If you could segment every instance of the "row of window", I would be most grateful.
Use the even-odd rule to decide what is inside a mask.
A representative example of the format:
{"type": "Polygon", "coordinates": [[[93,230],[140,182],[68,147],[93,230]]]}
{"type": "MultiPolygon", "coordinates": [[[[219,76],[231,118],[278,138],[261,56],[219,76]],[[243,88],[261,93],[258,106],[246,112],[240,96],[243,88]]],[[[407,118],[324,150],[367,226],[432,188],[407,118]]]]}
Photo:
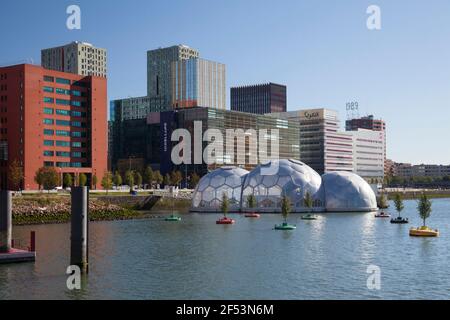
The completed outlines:
{"type": "MultiPolygon", "coordinates": [[[[55,79],[55,78],[51,76],[44,76],[44,81],[46,82],[50,82],[54,83],[55,82],[59,84],[70,85],[71,83],[71,81],[68,79],[60,78],[56,78],[56,82],[55,79]]],[[[89,86],[90,85],[86,82],[73,80],[72,83],[73,86],[88,88],[89,86]]]]}
{"type": "Polygon", "coordinates": [[[75,90],[70,90],[58,88],[48,87],[49,86],[44,86],[43,89],[44,92],[52,93],[56,92],[57,94],[66,95],[71,95],[79,97],[84,96],[85,96],[84,92],[82,93],[81,91],[75,90]]]}
{"type": "Polygon", "coordinates": [[[53,108],[45,107],[44,110],[44,114],[52,115],[55,113],[58,115],[68,116],[77,117],[86,117],[86,112],[77,111],[73,111],[58,109],[54,110],[53,108]]]}
{"type": "Polygon", "coordinates": [[[52,98],[48,97],[44,97],[43,101],[46,103],[52,104],[56,102],[57,105],[63,105],[68,106],[70,105],[78,107],[85,107],[87,103],[73,100],[57,99],[52,98]]]}
{"type": "Polygon", "coordinates": [[[56,136],[60,136],[71,137],[69,136],[75,137],[79,137],[81,138],[86,137],[86,132],[79,132],[75,131],[71,132],[70,131],[60,130],[44,129],[44,135],[48,136],[52,136],[56,134],[56,136]]]}
{"type": "Polygon", "coordinates": [[[57,140],[56,141],[50,140],[44,140],[44,146],[55,146],[55,145],[59,147],[70,147],[70,146],[74,148],[84,148],[86,147],[86,143],[85,142],[73,141],[74,142],[57,140]]]}
{"type": "MultiPolygon", "coordinates": [[[[69,167],[76,168],[80,168],[87,165],[80,162],[56,162],[56,167],[63,168],[71,168],[69,167]]],[[[49,167],[54,167],[55,165],[55,163],[50,161],[45,161],[44,164],[44,166],[49,167]]]]}
{"type": "Polygon", "coordinates": [[[51,157],[55,156],[55,153],[57,157],[67,157],[80,158],[84,158],[86,157],[86,153],[84,152],[77,152],[79,151],[74,152],[60,151],[56,151],[56,152],[48,150],[45,150],[43,153],[44,156],[51,157]]]}
{"type": "Polygon", "coordinates": [[[55,120],[46,118],[46,119],[43,120],[43,123],[48,125],[52,125],[55,123],[59,126],[65,126],[82,127],[86,127],[86,123],[85,122],[75,121],[61,120],[57,119],[55,122],[55,120]]]}

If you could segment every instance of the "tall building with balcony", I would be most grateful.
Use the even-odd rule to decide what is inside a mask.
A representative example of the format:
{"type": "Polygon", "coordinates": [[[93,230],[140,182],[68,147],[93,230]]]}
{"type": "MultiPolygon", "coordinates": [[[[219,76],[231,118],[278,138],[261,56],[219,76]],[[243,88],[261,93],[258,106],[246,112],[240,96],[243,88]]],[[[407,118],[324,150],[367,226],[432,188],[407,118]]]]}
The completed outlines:
{"type": "Polygon", "coordinates": [[[12,187],[9,175],[10,164],[17,161],[23,170],[24,176],[19,189],[30,190],[37,190],[38,186],[34,179],[37,170],[42,167],[55,167],[59,174],[71,174],[75,178],[82,173],[86,174],[90,185],[94,174],[100,180],[107,168],[107,130],[107,81],[105,77],[84,76],[45,69],[41,66],[23,64],[0,68],[0,187],[4,189],[12,187]]]}
{"type": "Polygon", "coordinates": [[[172,62],[198,58],[200,53],[197,50],[184,45],[178,45],[169,47],[147,51],[147,96],[169,98],[172,96],[172,82],[171,78],[172,72],[172,62]]]}
{"type": "Polygon", "coordinates": [[[286,112],[287,108],[287,88],[283,85],[272,83],[266,83],[268,84],[263,84],[235,87],[231,88],[231,110],[257,114],[262,114],[286,112]]]}
{"type": "Polygon", "coordinates": [[[171,95],[172,107],[173,109],[201,106],[217,109],[226,109],[226,74],[225,65],[217,62],[197,58],[195,59],[185,59],[172,62],[171,75],[172,84],[171,86],[172,90],[171,95]]]}
{"type": "Polygon", "coordinates": [[[66,45],[41,50],[41,65],[46,69],[63,72],[71,73],[83,76],[107,77],[107,54],[106,49],[98,48],[88,43],[76,41],[66,45]]]}

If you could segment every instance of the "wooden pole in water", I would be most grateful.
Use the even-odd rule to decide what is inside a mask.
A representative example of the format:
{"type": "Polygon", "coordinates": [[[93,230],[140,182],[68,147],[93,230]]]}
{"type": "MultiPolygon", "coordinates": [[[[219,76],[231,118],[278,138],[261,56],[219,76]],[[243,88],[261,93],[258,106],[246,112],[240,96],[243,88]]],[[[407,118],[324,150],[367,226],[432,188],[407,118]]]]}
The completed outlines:
{"type": "Polygon", "coordinates": [[[71,261],[71,265],[78,265],[83,273],[88,273],[88,214],[89,192],[88,187],[72,187],[71,190],[71,261]]]}
{"type": "Polygon", "coordinates": [[[0,193],[0,253],[5,253],[10,251],[12,246],[12,195],[11,191],[1,190],[0,193]]]}

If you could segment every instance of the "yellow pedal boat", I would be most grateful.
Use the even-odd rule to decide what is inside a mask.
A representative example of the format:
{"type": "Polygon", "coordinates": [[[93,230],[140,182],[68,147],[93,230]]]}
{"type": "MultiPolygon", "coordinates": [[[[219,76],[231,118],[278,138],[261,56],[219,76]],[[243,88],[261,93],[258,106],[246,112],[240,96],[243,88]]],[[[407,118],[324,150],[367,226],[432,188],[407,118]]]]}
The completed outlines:
{"type": "Polygon", "coordinates": [[[426,237],[438,237],[439,235],[439,231],[425,226],[423,226],[419,228],[411,228],[409,234],[411,235],[409,236],[426,237]]]}

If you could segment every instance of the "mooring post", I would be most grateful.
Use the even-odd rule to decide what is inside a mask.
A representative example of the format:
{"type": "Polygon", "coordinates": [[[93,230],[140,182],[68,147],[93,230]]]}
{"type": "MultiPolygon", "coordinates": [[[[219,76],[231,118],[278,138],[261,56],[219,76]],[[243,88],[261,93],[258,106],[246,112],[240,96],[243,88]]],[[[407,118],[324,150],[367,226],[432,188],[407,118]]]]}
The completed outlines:
{"type": "Polygon", "coordinates": [[[30,247],[29,251],[32,252],[36,252],[36,240],[35,231],[31,231],[30,236],[30,247]]]}
{"type": "Polygon", "coordinates": [[[0,253],[10,252],[12,245],[12,195],[11,191],[1,190],[0,193],[0,253]]]}
{"type": "Polygon", "coordinates": [[[88,273],[88,211],[89,193],[87,187],[72,187],[71,190],[71,257],[70,264],[79,266],[83,273],[88,273]]]}

